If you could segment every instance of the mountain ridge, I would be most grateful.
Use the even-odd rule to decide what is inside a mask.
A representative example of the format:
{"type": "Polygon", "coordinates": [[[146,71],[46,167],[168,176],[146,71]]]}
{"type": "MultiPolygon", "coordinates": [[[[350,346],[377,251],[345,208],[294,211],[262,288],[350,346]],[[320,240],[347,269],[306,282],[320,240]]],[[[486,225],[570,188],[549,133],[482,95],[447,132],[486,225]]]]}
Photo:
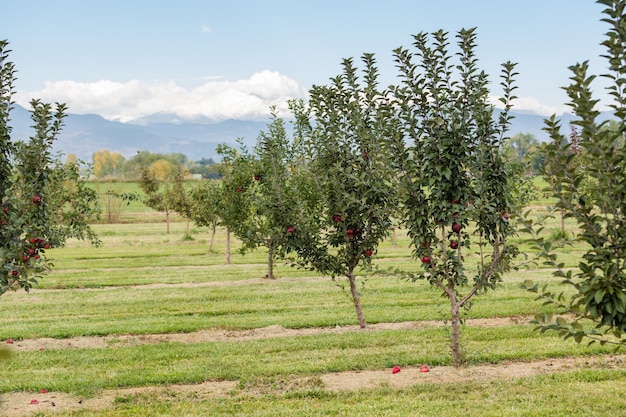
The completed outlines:
{"type": "MultiPolygon", "coordinates": [[[[210,123],[190,122],[182,122],[173,115],[160,114],[125,123],[108,120],[96,114],[75,114],[69,113],[65,120],[65,125],[52,149],[63,154],[74,154],[82,160],[91,161],[94,151],[106,149],[112,152],[116,151],[128,158],[140,151],[144,150],[156,153],[182,153],[192,160],[207,158],[219,159],[215,148],[219,144],[237,145],[237,140],[241,138],[246,146],[253,147],[260,132],[266,129],[270,119],[266,121],[238,120],[234,119],[210,123]]],[[[548,140],[548,136],[543,130],[545,116],[519,111],[512,111],[513,119],[508,134],[512,136],[518,133],[531,133],[540,141],[548,140]]],[[[25,140],[32,134],[30,112],[23,107],[16,105],[11,113],[12,139],[17,140],[25,140]]],[[[566,113],[560,117],[563,134],[569,135],[569,124],[574,120],[574,116],[566,113]]],[[[609,118],[611,113],[603,112],[600,119],[609,118]]]]}

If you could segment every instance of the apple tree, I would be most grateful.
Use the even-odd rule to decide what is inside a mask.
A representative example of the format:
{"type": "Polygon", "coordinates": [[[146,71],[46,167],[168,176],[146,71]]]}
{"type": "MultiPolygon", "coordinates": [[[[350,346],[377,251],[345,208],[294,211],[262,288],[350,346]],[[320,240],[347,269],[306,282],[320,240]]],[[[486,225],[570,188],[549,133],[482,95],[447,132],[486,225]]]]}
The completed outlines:
{"type": "Polygon", "coordinates": [[[0,294],[21,287],[27,291],[45,274],[51,270],[52,264],[45,254],[50,249],[63,246],[69,238],[87,239],[97,244],[98,240],[89,223],[99,214],[96,192],[88,187],[81,175],[81,168],[77,160],[62,163],[51,149],[62,128],[66,109],[64,104],[56,104],[56,110],[52,105],[36,100],[31,101],[31,116],[34,132],[28,141],[16,141],[11,138],[10,115],[13,104],[12,99],[15,69],[13,63],[8,60],[8,41],[0,41],[0,267],[0,294]]]}
{"type": "MultiPolygon", "coordinates": [[[[219,206],[221,222],[226,229],[226,242],[227,264],[230,264],[230,239],[231,233],[240,238],[247,235],[245,223],[249,221],[251,210],[250,194],[248,190],[254,180],[252,156],[244,145],[242,139],[238,139],[239,150],[235,147],[224,144],[217,145],[216,151],[222,158],[219,168],[219,172],[221,176],[221,192],[222,200],[219,206]]],[[[247,250],[257,247],[258,243],[250,241],[244,242],[240,251],[244,254],[247,250]]]]}
{"type": "Polygon", "coordinates": [[[140,172],[139,186],[146,196],[143,201],[145,205],[157,211],[164,212],[166,219],[166,233],[170,234],[170,216],[173,210],[170,199],[168,197],[170,193],[170,184],[164,181],[159,180],[148,168],[142,168],[140,172]]]}
{"type": "Polygon", "coordinates": [[[379,244],[389,233],[395,205],[394,190],[391,184],[391,174],[382,144],[393,124],[378,99],[381,94],[378,87],[378,71],[374,54],[362,54],[364,68],[361,75],[351,58],[342,62],[343,73],[331,79],[330,85],[313,87],[307,107],[301,102],[292,102],[292,108],[296,116],[296,137],[301,144],[305,169],[301,171],[299,185],[306,209],[298,214],[298,225],[287,244],[287,250],[295,253],[297,262],[334,278],[347,279],[360,328],[366,326],[358,285],[358,272],[369,269],[379,244]]]}
{"type": "Polygon", "coordinates": [[[228,200],[230,208],[223,218],[233,232],[242,242],[242,251],[252,250],[261,246],[267,248],[268,279],[275,279],[274,268],[275,259],[280,255],[278,251],[283,242],[294,233],[293,229],[297,219],[291,216],[292,208],[297,204],[298,194],[293,185],[292,170],[294,151],[285,128],[285,121],[276,114],[275,109],[271,109],[272,120],[265,131],[260,132],[253,153],[241,145],[239,151],[224,146],[220,150],[225,164],[232,167],[231,175],[223,177],[224,186],[231,195],[228,200]]]}
{"type": "Polygon", "coordinates": [[[557,209],[576,222],[575,240],[585,243],[587,248],[576,270],[568,269],[559,261],[551,242],[538,239],[538,245],[547,263],[556,269],[553,275],[561,279],[563,284],[574,291],[573,297],[551,291],[545,286],[541,291],[531,280],[525,283],[529,290],[539,293],[540,299],[560,306],[575,318],[537,316],[541,330],[554,330],[565,338],[573,338],[578,342],[587,340],[626,345],[626,165],[624,135],[626,128],[626,68],[623,64],[626,54],[626,30],[623,23],[626,18],[626,0],[598,0],[605,7],[603,19],[610,27],[602,44],[607,50],[603,57],[607,60],[608,72],[601,76],[607,81],[614,121],[597,121],[600,112],[597,108],[598,101],[591,88],[596,76],[589,74],[589,63],[585,62],[571,66],[571,83],[565,89],[570,100],[569,104],[576,118],[572,123],[580,129],[576,142],[569,141],[561,132],[560,121],[553,116],[547,120],[545,129],[552,139],[543,148],[546,165],[544,174],[550,184],[557,209]],[[574,145],[580,149],[572,151],[574,145]]]}
{"type": "Polygon", "coordinates": [[[209,245],[209,253],[213,250],[214,241],[217,227],[221,224],[221,215],[223,204],[223,197],[222,181],[211,179],[198,183],[195,187],[190,190],[191,214],[191,219],[197,225],[203,227],[209,227],[211,230],[211,237],[209,245]]]}
{"type": "Polygon", "coordinates": [[[178,213],[181,216],[186,219],[186,236],[190,237],[190,222],[192,218],[192,209],[193,203],[191,199],[190,192],[185,184],[185,177],[183,168],[178,165],[170,177],[171,186],[167,195],[167,197],[174,212],[178,213]]]}
{"type": "Polygon", "coordinates": [[[461,314],[476,294],[495,288],[519,251],[511,242],[515,229],[509,218],[515,215],[516,207],[511,197],[512,182],[518,179],[511,176],[502,151],[509,120],[513,88],[514,63],[502,63],[503,111],[497,115],[489,101],[488,75],[477,67],[475,29],[458,31],[457,37],[458,51],[453,58],[450,52],[448,33],[442,31],[414,35],[414,51],[402,47],[393,50],[400,81],[387,92],[386,99],[398,125],[396,134],[389,136],[390,162],[397,173],[401,199],[401,217],[412,241],[414,257],[423,265],[421,271],[411,276],[415,280],[425,280],[440,289],[449,302],[451,325],[451,352],[454,365],[459,366],[463,361],[460,339],[461,314]],[[467,262],[477,263],[475,269],[468,269],[467,262]]]}

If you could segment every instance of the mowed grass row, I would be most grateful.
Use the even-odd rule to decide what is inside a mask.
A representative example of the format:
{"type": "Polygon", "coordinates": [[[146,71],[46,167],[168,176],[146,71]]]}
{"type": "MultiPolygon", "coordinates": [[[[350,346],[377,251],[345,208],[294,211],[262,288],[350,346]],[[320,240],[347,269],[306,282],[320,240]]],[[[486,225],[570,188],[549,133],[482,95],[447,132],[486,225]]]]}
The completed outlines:
{"type": "MultiPolygon", "coordinates": [[[[95,335],[188,332],[211,328],[248,329],[276,324],[290,328],[341,326],[355,323],[355,314],[348,292],[339,288],[346,283],[341,277],[334,282],[311,271],[290,267],[279,261],[277,265],[278,280],[259,280],[266,272],[266,256],[263,248],[243,256],[236,252],[239,243],[233,239],[233,265],[225,265],[223,252],[207,254],[202,232],[197,232],[197,240],[163,244],[161,239],[180,239],[185,228],[185,223],[174,223],[171,235],[165,235],[159,224],[141,225],[99,225],[104,245],[100,248],[93,248],[83,242],[72,241],[66,248],[51,251],[50,256],[56,259],[56,270],[42,280],[40,285],[29,294],[22,292],[6,294],[0,304],[0,313],[4,318],[0,333],[0,339],[46,337],[64,338],[76,336],[95,335]],[[128,245],[117,237],[121,234],[130,241],[128,245]]],[[[424,282],[413,282],[390,275],[362,276],[362,299],[367,322],[373,323],[439,319],[447,318],[447,304],[440,291],[424,282]]],[[[522,281],[530,278],[540,283],[554,282],[549,271],[540,269],[512,271],[498,290],[475,299],[469,317],[481,318],[510,316],[554,312],[552,308],[534,301],[534,295],[519,288],[522,281]]],[[[396,247],[389,240],[382,246],[375,260],[383,268],[417,269],[422,266],[410,258],[411,252],[407,236],[399,231],[396,247]]],[[[222,242],[226,236],[221,229],[215,241],[222,242]]]]}
{"type": "MultiPolygon", "coordinates": [[[[204,329],[225,329],[242,330],[277,325],[288,328],[332,327],[356,324],[355,312],[347,291],[326,278],[312,279],[281,279],[241,285],[142,287],[120,287],[92,290],[62,290],[34,291],[30,294],[14,293],[5,295],[0,306],[3,324],[0,328],[0,340],[45,337],[60,338],[116,334],[137,334],[191,332],[204,329]]],[[[366,281],[361,291],[365,317],[368,323],[383,323],[422,320],[443,320],[447,315],[448,305],[438,290],[424,283],[412,283],[390,277],[373,277],[366,281]]],[[[499,290],[477,298],[468,314],[472,318],[504,317],[553,312],[553,308],[534,301],[534,295],[519,288],[519,282],[504,284],[499,290]]]]}
{"type": "Polygon", "coordinates": [[[338,393],[312,388],[280,395],[251,395],[232,398],[207,398],[192,392],[180,394],[174,391],[164,396],[146,393],[118,397],[113,407],[105,410],[85,410],[65,413],[71,417],[94,417],[213,416],[279,417],[298,416],[376,416],[395,417],[418,416],[454,417],[461,416],[502,417],[516,416],[551,417],[559,416],[576,417],[600,416],[615,417],[626,415],[626,405],[623,400],[623,386],[626,381],[625,372],[599,369],[579,371],[537,377],[480,382],[436,384],[419,384],[413,387],[402,389],[389,387],[338,393]]]}
{"type": "MultiPolygon", "coordinates": [[[[92,349],[51,349],[19,352],[4,366],[0,381],[0,392],[28,390],[35,393],[42,389],[88,396],[95,395],[102,389],[149,386],[171,384],[191,384],[206,381],[251,381],[263,379],[315,376],[333,372],[368,370],[390,370],[395,364],[403,367],[427,364],[433,367],[451,364],[448,349],[448,334],[446,328],[427,328],[429,329],[389,330],[370,332],[357,331],[340,333],[324,333],[311,336],[282,337],[254,340],[208,342],[184,344],[171,342],[133,346],[92,349]]],[[[503,361],[528,361],[577,355],[602,354],[613,352],[614,347],[595,345],[589,347],[571,342],[565,342],[553,335],[540,334],[527,325],[513,325],[494,328],[468,327],[464,330],[463,341],[468,364],[499,363],[503,361]]]]}
{"type": "MultiPolygon", "coordinates": [[[[37,288],[94,288],[108,286],[136,285],[158,283],[204,282],[208,281],[258,278],[266,275],[266,249],[262,248],[244,255],[239,252],[241,245],[237,239],[231,238],[231,264],[235,266],[229,270],[226,264],[226,235],[224,229],[218,229],[212,249],[209,253],[210,231],[205,228],[190,227],[190,238],[184,238],[187,228],[185,222],[173,222],[171,226],[171,234],[165,234],[165,224],[148,223],[99,225],[93,226],[103,242],[98,248],[81,241],[70,241],[67,247],[48,251],[47,256],[55,261],[55,272],[41,281],[37,288]],[[201,267],[217,268],[200,272],[201,267]]],[[[396,232],[395,244],[391,236],[382,244],[373,258],[373,263],[383,269],[396,268],[413,273],[422,268],[421,263],[411,258],[412,248],[404,230],[400,229],[396,232]]],[[[560,259],[568,267],[576,267],[585,248],[582,244],[563,247],[560,259]]],[[[316,276],[315,272],[287,266],[287,262],[278,260],[276,264],[279,277],[316,276]]],[[[478,260],[474,253],[465,253],[467,267],[469,271],[475,270],[478,260]]],[[[528,244],[521,244],[521,250],[533,257],[532,251],[528,244]]],[[[522,265],[527,259],[521,255],[516,262],[522,265]]],[[[524,235],[516,239],[522,243],[524,235]]],[[[543,267],[540,262],[534,267],[543,267]]],[[[557,226],[554,220],[551,225],[557,226]]]]}

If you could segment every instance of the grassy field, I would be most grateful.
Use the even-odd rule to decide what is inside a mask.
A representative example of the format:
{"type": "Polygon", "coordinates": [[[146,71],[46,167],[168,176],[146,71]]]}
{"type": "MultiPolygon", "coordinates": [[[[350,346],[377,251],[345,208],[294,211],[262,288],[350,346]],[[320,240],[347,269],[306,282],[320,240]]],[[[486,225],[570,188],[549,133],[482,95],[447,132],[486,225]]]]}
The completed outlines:
{"type": "MultiPolygon", "coordinates": [[[[276,280],[264,279],[266,253],[261,250],[241,256],[235,240],[231,265],[225,265],[225,234],[220,230],[212,253],[208,252],[209,231],[192,227],[191,240],[184,238],[186,223],[179,221],[172,224],[171,233],[166,235],[161,213],[153,213],[150,222],[131,222],[150,212],[133,205],[121,207],[123,223],[94,225],[104,244],[98,249],[78,240],[48,253],[56,267],[31,293],[7,293],[0,301],[0,340],[13,339],[11,360],[3,362],[0,415],[77,416],[501,416],[625,416],[626,357],[614,354],[613,348],[581,345],[534,331],[528,321],[534,313],[556,312],[519,287],[528,277],[543,283],[553,282],[550,271],[537,267],[510,273],[498,290],[477,298],[467,315],[462,340],[468,366],[458,369],[450,367],[445,300],[424,282],[413,283],[391,276],[361,276],[362,301],[368,329],[358,330],[353,306],[342,282],[278,263],[276,280]],[[422,364],[430,366],[430,373],[419,373],[422,364]],[[401,366],[401,373],[391,374],[392,366],[401,366]]],[[[395,247],[389,239],[379,250],[375,261],[383,267],[420,268],[410,257],[409,241],[400,229],[395,247]]],[[[561,259],[574,268],[584,247],[572,246],[561,259]]],[[[126,184],[116,192],[133,191],[126,184]]],[[[547,229],[559,228],[556,222],[547,229]]]]}

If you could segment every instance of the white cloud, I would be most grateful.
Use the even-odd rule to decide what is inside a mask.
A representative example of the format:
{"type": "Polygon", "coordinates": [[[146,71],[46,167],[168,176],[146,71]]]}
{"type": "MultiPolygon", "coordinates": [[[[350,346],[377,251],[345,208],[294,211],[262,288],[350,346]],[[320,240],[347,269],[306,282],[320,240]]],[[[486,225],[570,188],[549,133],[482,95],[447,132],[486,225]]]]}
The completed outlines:
{"type": "MultiPolygon", "coordinates": [[[[525,111],[544,116],[550,116],[554,114],[559,115],[570,111],[569,107],[565,105],[554,106],[541,103],[538,99],[530,97],[518,97],[513,102],[513,110],[521,111],[525,111]]],[[[491,96],[488,100],[498,108],[504,108],[503,103],[499,101],[499,97],[491,96]]]]}
{"type": "Polygon", "coordinates": [[[201,32],[204,33],[211,33],[212,31],[210,27],[204,24],[202,24],[201,27],[201,32]]]}
{"type": "Polygon", "coordinates": [[[43,90],[17,94],[14,101],[26,107],[32,97],[40,98],[45,102],[66,102],[70,113],[84,114],[89,113],[98,114],[110,120],[116,120],[124,122],[161,112],[172,113],[183,119],[206,118],[217,120],[233,119],[252,120],[266,119],[269,114],[270,106],[274,106],[280,111],[286,111],[288,99],[306,98],[306,90],[299,86],[297,82],[276,72],[266,70],[253,74],[249,79],[234,81],[223,81],[210,78],[200,86],[190,89],[184,88],[173,82],[146,83],[138,80],[133,80],[123,83],[106,80],[88,83],[69,81],[47,81],[43,90]]]}
{"type": "MultiPolygon", "coordinates": [[[[88,83],[71,81],[47,81],[43,90],[16,94],[14,98],[17,103],[28,108],[31,98],[39,98],[46,102],[66,102],[70,113],[85,114],[91,113],[100,115],[107,119],[127,122],[157,113],[171,113],[183,120],[200,119],[204,118],[216,121],[229,119],[250,120],[267,120],[271,106],[276,107],[281,115],[288,112],[287,100],[307,97],[307,91],[294,80],[273,71],[266,70],[255,74],[246,80],[228,81],[212,76],[203,78],[203,83],[195,88],[185,88],[172,81],[148,83],[136,80],[132,80],[123,83],[107,80],[102,80],[88,83]]],[[[514,102],[514,110],[526,111],[545,116],[555,114],[560,115],[570,110],[566,105],[554,106],[546,105],[532,97],[519,97],[514,102]]],[[[490,102],[501,108],[502,104],[497,97],[489,97],[490,102]]]]}

